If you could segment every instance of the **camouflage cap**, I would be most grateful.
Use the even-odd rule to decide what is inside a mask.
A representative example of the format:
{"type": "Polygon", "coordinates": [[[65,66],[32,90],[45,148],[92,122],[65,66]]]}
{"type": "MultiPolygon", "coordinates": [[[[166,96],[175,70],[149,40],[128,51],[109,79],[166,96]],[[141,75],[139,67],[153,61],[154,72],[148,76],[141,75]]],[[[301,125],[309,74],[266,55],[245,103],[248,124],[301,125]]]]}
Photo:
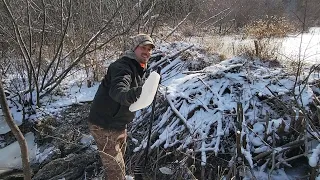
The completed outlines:
{"type": "Polygon", "coordinates": [[[133,51],[139,46],[148,45],[148,44],[152,45],[152,48],[156,48],[155,47],[154,43],[152,39],[149,35],[145,34],[139,34],[133,37],[131,37],[132,41],[132,45],[131,47],[133,51]]]}

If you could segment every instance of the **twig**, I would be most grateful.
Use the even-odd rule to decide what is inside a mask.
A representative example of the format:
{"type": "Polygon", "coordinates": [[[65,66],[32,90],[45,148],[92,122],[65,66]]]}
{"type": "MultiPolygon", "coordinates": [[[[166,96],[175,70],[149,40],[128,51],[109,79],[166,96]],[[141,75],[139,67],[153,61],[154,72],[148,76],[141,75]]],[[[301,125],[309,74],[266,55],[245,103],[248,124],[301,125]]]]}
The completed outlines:
{"type": "Polygon", "coordinates": [[[52,138],[68,144],[79,145],[79,144],[69,141],[63,139],[58,137],[47,134],[42,132],[37,129],[38,128],[33,127],[33,129],[42,135],[44,135],[44,136],[52,138]]]}
{"type": "Polygon", "coordinates": [[[188,125],[187,121],[180,113],[175,107],[173,103],[172,102],[171,98],[167,96],[166,97],[166,98],[171,108],[176,115],[181,121],[185,127],[189,132],[191,135],[191,131],[192,127],[191,129],[190,125],[188,125]]]}
{"type": "Polygon", "coordinates": [[[266,87],[279,103],[285,110],[286,108],[286,111],[291,112],[292,112],[292,108],[291,111],[288,106],[287,108],[287,105],[282,101],[277,98],[278,96],[268,87],[269,85],[264,86],[266,87]]]}
{"type": "Polygon", "coordinates": [[[177,57],[178,55],[187,50],[193,47],[195,45],[192,45],[188,46],[188,47],[181,50],[170,56],[158,61],[154,64],[153,63],[152,67],[156,67],[169,60],[169,59],[173,59],[177,57]]]}
{"type": "MultiPolygon", "coordinates": [[[[280,147],[282,150],[276,152],[280,153],[284,151],[288,150],[294,147],[299,146],[303,144],[304,144],[305,140],[304,139],[300,139],[300,140],[293,141],[286,144],[280,147]]],[[[270,155],[273,151],[274,150],[269,150],[271,151],[267,151],[259,154],[252,159],[255,160],[255,161],[259,159],[263,158],[270,155]]],[[[308,138],[308,140],[310,139],[312,138],[308,138]]]]}
{"type": "Polygon", "coordinates": [[[226,176],[225,175],[226,179],[231,179],[231,177],[233,173],[234,167],[235,169],[236,161],[235,163],[236,159],[236,154],[232,157],[231,161],[233,159],[234,160],[233,163],[230,168],[226,176]]]}
{"type": "MultiPolygon", "coordinates": [[[[255,132],[254,133],[253,129],[248,126],[244,124],[247,128],[259,138],[263,143],[271,148],[272,148],[268,143],[255,132]]],[[[266,131],[265,132],[268,130],[266,128],[266,131]]],[[[266,127],[268,127],[267,125],[266,127]]],[[[267,133],[265,133],[265,134],[266,134],[267,133]]]]}
{"type": "Polygon", "coordinates": [[[281,163],[291,161],[299,158],[305,156],[305,154],[302,154],[289,158],[282,160],[281,160],[274,165],[277,167],[281,164],[281,163]]]}
{"type": "Polygon", "coordinates": [[[179,22],[177,26],[168,34],[164,40],[168,40],[166,39],[173,34],[176,30],[187,18],[191,13],[190,11],[183,20],[179,22]]]}
{"type": "Polygon", "coordinates": [[[230,9],[231,8],[227,8],[221,11],[217,14],[216,14],[205,20],[198,24],[197,26],[200,27],[202,24],[207,22],[213,18],[214,18],[218,16],[226,11],[230,9]]]}
{"type": "Polygon", "coordinates": [[[215,94],[213,90],[209,87],[207,83],[205,83],[199,76],[198,78],[203,84],[204,85],[214,94],[215,94]]]}
{"type": "Polygon", "coordinates": [[[271,175],[275,167],[275,157],[276,153],[275,146],[275,132],[273,129],[272,134],[273,145],[272,154],[272,166],[268,174],[268,180],[271,180],[271,175]]]}
{"type": "Polygon", "coordinates": [[[264,143],[267,139],[268,134],[267,129],[268,131],[269,124],[270,120],[269,122],[270,116],[270,115],[268,111],[266,113],[266,119],[265,117],[266,121],[266,129],[264,135],[264,141],[263,141],[264,143]]]}

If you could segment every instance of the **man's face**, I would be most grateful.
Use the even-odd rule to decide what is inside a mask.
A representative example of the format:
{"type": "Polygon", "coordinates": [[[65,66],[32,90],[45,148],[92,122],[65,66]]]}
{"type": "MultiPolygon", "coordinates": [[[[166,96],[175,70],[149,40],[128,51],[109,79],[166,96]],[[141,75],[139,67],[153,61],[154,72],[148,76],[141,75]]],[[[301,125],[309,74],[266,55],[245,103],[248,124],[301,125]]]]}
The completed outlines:
{"type": "Polygon", "coordinates": [[[152,51],[152,45],[147,44],[149,45],[145,45],[139,46],[137,47],[134,52],[137,58],[137,61],[141,63],[146,64],[150,58],[152,51]]]}

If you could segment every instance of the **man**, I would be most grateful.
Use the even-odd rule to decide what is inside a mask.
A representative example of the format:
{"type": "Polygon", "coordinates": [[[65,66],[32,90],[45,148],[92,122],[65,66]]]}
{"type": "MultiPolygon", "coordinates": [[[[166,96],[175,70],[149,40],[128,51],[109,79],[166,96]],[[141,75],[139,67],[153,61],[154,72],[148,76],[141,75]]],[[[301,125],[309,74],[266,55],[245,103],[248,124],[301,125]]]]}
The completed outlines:
{"type": "Polygon", "coordinates": [[[89,128],[96,142],[104,168],[105,174],[105,178],[109,180],[121,180],[125,179],[125,165],[123,156],[125,152],[126,140],[127,134],[126,129],[126,125],[133,120],[135,114],[129,111],[129,106],[137,100],[141,94],[142,86],[144,82],[145,74],[147,63],[155,46],[151,37],[145,34],[139,34],[131,39],[132,41],[131,49],[125,52],[124,56],[114,62],[109,66],[108,70],[97,91],[90,110],[89,119],[89,128]]]}

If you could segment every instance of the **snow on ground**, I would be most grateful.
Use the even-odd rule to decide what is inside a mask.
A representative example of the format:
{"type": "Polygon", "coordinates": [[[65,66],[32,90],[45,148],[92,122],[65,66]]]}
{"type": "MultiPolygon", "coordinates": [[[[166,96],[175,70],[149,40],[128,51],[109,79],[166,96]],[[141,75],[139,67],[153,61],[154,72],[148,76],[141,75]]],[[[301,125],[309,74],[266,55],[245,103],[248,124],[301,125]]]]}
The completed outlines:
{"type": "Polygon", "coordinates": [[[36,158],[37,162],[42,163],[49,155],[53,153],[54,147],[49,147],[45,149],[44,149],[42,153],[39,151],[41,149],[37,149],[37,151],[36,158]]]}
{"type": "MultiPolygon", "coordinates": [[[[8,101],[8,105],[12,113],[12,116],[16,124],[19,126],[22,124],[22,120],[23,118],[21,109],[22,109],[20,104],[17,104],[13,103],[10,99],[9,101],[7,100],[8,101]]],[[[5,134],[10,131],[10,129],[6,122],[4,118],[3,112],[1,110],[0,112],[0,135],[3,134],[5,134]]]]}
{"type": "Polygon", "coordinates": [[[312,153],[310,157],[309,155],[309,165],[312,167],[316,167],[317,165],[318,164],[319,164],[320,146],[320,143],[316,148],[312,150],[312,153]]]}
{"type": "MultiPolygon", "coordinates": [[[[15,142],[9,145],[4,148],[0,149],[0,169],[18,169],[22,168],[21,154],[20,149],[18,142],[15,142]]],[[[27,143],[29,156],[30,162],[31,162],[36,158],[36,154],[37,146],[34,142],[34,140],[35,138],[33,133],[28,133],[24,135],[27,143]]]]}
{"type": "Polygon", "coordinates": [[[298,59],[300,54],[300,59],[311,64],[319,64],[320,62],[320,28],[310,28],[308,33],[304,33],[296,35],[293,35],[286,38],[285,39],[282,45],[283,49],[279,52],[284,56],[282,58],[286,59],[288,58],[292,60],[293,59],[298,59]]]}
{"type": "Polygon", "coordinates": [[[51,95],[46,97],[41,100],[43,102],[43,106],[38,112],[38,116],[44,115],[41,112],[53,114],[58,114],[63,109],[73,104],[75,104],[92,100],[98,88],[99,83],[95,82],[92,87],[87,87],[86,81],[87,77],[83,71],[78,71],[78,72],[71,75],[67,77],[54,93],[56,92],[56,93],[60,95],[51,95]]]}
{"type": "MultiPolygon", "coordinates": [[[[274,180],[294,180],[288,176],[284,170],[280,169],[279,170],[275,170],[271,175],[271,179],[274,180]]],[[[260,171],[254,171],[254,174],[257,179],[262,180],[268,180],[268,174],[266,172],[260,171]]],[[[252,179],[247,177],[245,178],[244,179],[244,180],[248,180],[252,179]]]]}
{"type": "MultiPolygon", "coordinates": [[[[320,27],[313,27],[315,28],[310,28],[308,33],[296,34],[289,35],[289,37],[283,38],[275,38],[273,42],[280,45],[280,51],[278,52],[278,56],[280,60],[291,61],[296,61],[300,58],[302,60],[307,63],[314,64],[320,64],[320,27]]],[[[252,39],[244,39],[239,35],[234,35],[232,36],[215,36],[195,37],[189,38],[191,43],[205,44],[212,48],[221,54],[225,55],[230,58],[236,55],[241,48],[245,47],[249,47],[254,50],[254,44],[252,39]]]]}

